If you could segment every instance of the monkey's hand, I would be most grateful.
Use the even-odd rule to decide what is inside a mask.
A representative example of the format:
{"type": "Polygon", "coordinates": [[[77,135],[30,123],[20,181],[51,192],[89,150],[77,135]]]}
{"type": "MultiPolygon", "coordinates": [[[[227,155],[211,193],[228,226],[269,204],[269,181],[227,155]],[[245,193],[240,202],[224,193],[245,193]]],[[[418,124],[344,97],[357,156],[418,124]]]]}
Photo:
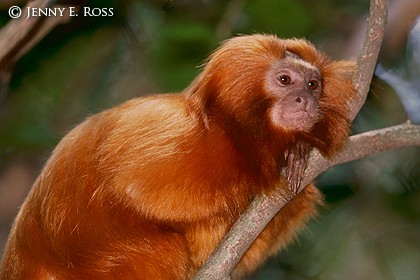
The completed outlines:
{"type": "Polygon", "coordinates": [[[287,151],[286,150],[285,156],[287,163],[286,169],[285,171],[287,180],[289,184],[290,189],[296,194],[299,190],[308,161],[310,153],[312,147],[307,143],[302,142],[298,142],[294,147],[287,151]]]}

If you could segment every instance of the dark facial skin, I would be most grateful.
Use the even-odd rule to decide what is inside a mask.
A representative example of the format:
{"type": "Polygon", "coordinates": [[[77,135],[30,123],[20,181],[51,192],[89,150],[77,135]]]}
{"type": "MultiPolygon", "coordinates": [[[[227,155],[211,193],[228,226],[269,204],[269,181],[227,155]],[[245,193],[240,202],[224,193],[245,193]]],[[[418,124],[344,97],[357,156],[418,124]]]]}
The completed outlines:
{"type": "Polygon", "coordinates": [[[268,73],[267,78],[268,89],[274,101],[274,103],[270,111],[270,117],[272,122],[277,126],[287,130],[300,131],[309,131],[319,118],[318,100],[322,90],[321,77],[319,70],[311,64],[293,55],[286,55],[286,57],[273,66],[268,73]]]}

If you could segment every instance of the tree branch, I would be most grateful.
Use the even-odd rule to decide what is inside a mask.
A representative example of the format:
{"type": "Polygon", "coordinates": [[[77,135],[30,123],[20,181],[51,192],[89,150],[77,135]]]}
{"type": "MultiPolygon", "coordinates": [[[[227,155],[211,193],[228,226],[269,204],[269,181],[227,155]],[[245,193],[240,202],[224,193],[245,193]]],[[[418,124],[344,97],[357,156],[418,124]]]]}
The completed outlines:
{"type": "MultiPolygon", "coordinates": [[[[253,242],[277,212],[289,202],[295,196],[290,192],[285,192],[270,197],[264,196],[256,197],[247,209],[234,225],[198,273],[194,279],[230,279],[230,273],[253,242]]],[[[299,192],[322,172],[336,164],[361,158],[378,152],[409,145],[420,145],[420,127],[408,124],[403,125],[353,136],[347,142],[346,148],[330,162],[316,152],[312,154],[299,192]]],[[[376,64],[385,29],[388,7],[388,0],[371,0],[367,31],[357,63],[357,68],[353,80],[358,93],[354,99],[349,101],[350,119],[353,120],[365,102],[376,64]]]]}
{"type": "Polygon", "coordinates": [[[302,184],[305,186],[313,180],[320,174],[335,165],[360,159],[380,152],[387,151],[397,148],[412,146],[420,146],[420,126],[408,123],[371,131],[356,135],[351,136],[347,141],[343,151],[330,160],[325,159],[316,149],[311,156],[311,160],[305,174],[302,184]]]}
{"type": "Polygon", "coordinates": [[[357,62],[357,68],[353,78],[353,83],[358,93],[354,99],[349,101],[349,108],[352,108],[350,115],[350,120],[354,119],[364,104],[368,93],[376,65],[377,60],[385,31],[388,12],[388,0],[371,0],[367,27],[366,32],[360,53],[359,54],[357,62]]]}
{"type": "Polygon", "coordinates": [[[22,10],[22,14],[19,18],[10,20],[5,27],[0,30],[0,101],[4,99],[7,94],[7,90],[11,77],[15,63],[24,55],[58,24],[67,23],[71,18],[67,11],[63,16],[48,16],[50,17],[39,16],[35,17],[31,16],[28,17],[28,8],[37,8],[41,9],[58,7],[62,6],[54,4],[56,0],[36,0],[34,1],[30,1],[22,10]]]}

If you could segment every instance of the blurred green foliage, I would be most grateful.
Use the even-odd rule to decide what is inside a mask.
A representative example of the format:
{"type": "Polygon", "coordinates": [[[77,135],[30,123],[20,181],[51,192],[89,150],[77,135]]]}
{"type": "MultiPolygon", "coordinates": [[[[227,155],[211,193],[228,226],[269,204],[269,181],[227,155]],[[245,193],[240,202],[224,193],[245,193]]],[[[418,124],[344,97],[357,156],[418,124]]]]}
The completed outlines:
{"type": "MultiPolygon", "coordinates": [[[[88,115],[112,106],[130,98],[156,92],[174,92],[184,89],[200,71],[199,67],[220,41],[240,33],[275,33],[281,37],[306,37],[335,57],[339,57],[350,31],[354,29],[361,14],[367,11],[368,1],[362,0],[355,1],[327,0],[316,1],[304,0],[244,0],[224,1],[220,0],[128,1],[87,1],[87,6],[114,8],[114,17],[77,17],[67,24],[57,27],[17,63],[7,98],[0,106],[0,170],[16,157],[39,158],[39,166],[65,133],[88,115]]],[[[329,206],[324,209],[318,220],[313,222],[302,235],[301,239],[256,275],[256,279],[420,279],[420,269],[418,265],[420,246],[420,196],[419,151],[417,147],[379,155],[337,167],[321,176],[318,184],[325,194],[329,206]]],[[[354,125],[354,133],[399,123],[406,119],[398,99],[387,86],[378,80],[374,80],[373,91],[354,125]]],[[[0,15],[0,28],[9,21],[6,8],[0,15]]]]}
{"type": "Polygon", "coordinates": [[[310,12],[301,2],[292,0],[268,0],[266,1],[250,1],[245,10],[249,18],[250,23],[249,26],[254,30],[258,30],[258,32],[269,33],[278,33],[285,37],[299,37],[306,36],[312,24],[313,24],[310,12]]]}

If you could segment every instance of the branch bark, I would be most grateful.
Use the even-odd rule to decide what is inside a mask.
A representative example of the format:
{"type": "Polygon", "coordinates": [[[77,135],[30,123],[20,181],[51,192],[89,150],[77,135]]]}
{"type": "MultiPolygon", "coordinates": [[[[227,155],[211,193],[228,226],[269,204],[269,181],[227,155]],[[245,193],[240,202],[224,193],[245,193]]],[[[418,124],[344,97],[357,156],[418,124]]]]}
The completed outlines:
{"type": "MultiPolygon", "coordinates": [[[[255,239],[277,212],[289,202],[294,196],[291,192],[269,197],[265,196],[256,197],[247,209],[234,225],[198,273],[194,279],[230,279],[230,273],[255,239]]],[[[408,124],[397,126],[350,137],[344,150],[332,160],[328,161],[315,151],[311,156],[308,167],[301,185],[306,186],[322,172],[336,164],[361,158],[382,151],[410,145],[420,145],[420,127],[408,124]]],[[[363,45],[358,58],[356,71],[353,82],[359,94],[354,99],[349,101],[350,115],[350,119],[353,120],[365,102],[383,38],[387,18],[388,0],[371,0],[367,29],[363,45]]]]}
{"type": "Polygon", "coordinates": [[[56,0],[36,0],[34,1],[30,1],[22,10],[22,14],[19,18],[10,20],[5,27],[1,29],[0,34],[0,101],[4,99],[7,94],[7,90],[13,71],[15,63],[54,28],[57,25],[67,23],[71,18],[68,12],[62,16],[51,16],[47,17],[39,16],[36,17],[28,16],[28,8],[36,8],[41,9],[59,7],[63,6],[55,4],[56,0]]]}
{"type": "Polygon", "coordinates": [[[357,69],[353,79],[353,83],[358,93],[354,100],[350,100],[349,108],[352,108],[350,115],[350,119],[353,120],[356,116],[365,102],[375,68],[384,35],[388,13],[388,0],[371,0],[367,27],[362,47],[357,60],[357,69]]]}

